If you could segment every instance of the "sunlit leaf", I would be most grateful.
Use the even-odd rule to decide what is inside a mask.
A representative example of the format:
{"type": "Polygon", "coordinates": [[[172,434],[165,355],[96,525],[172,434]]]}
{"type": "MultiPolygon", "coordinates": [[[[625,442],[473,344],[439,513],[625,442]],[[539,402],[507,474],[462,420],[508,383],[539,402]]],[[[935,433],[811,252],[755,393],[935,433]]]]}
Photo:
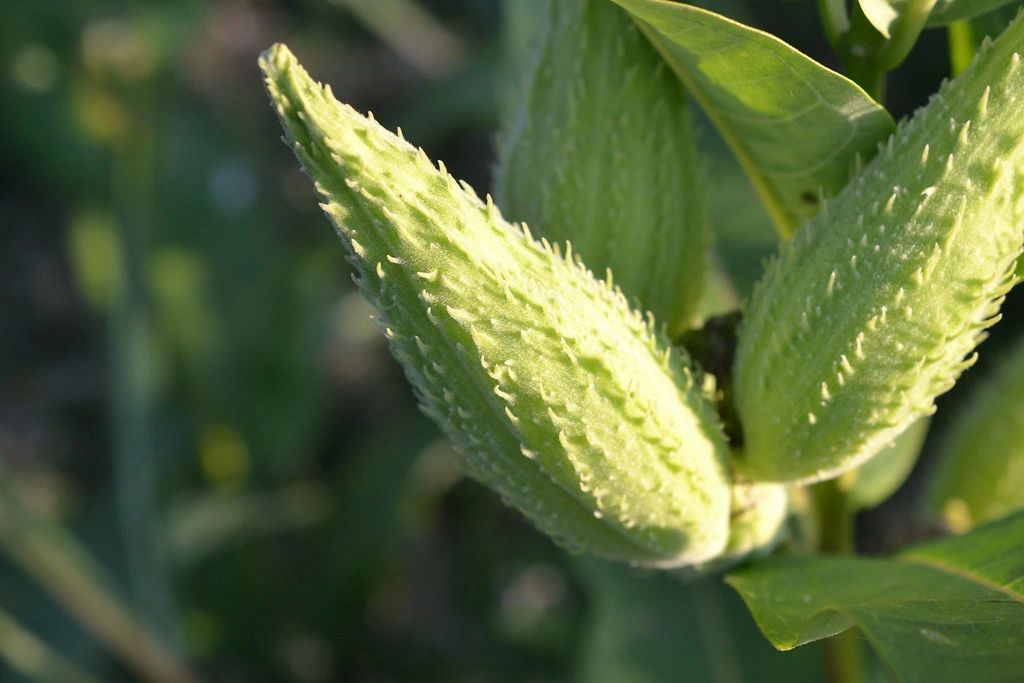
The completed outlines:
{"type": "Polygon", "coordinates": [[[1018,681],[1024,670],[1024,525],[1023,513],[965,535],[912,548],[890,559],[843,557],[782,557],[740,569],[726,579],[740,593],[766,637],[780,650],[786,650],[858,627],[900,681],[1018,681]]]}
{"type": "Polygon", "coordinates": [[[757,189],[781,234],[787,236],[817,210],[819,193],[832,194],[845,184],[855,156],[872,157],[877,143],[892,132],[894,124],[888,113],[852,82],[811,59],[775,37],[700,8],[659,0],[614,0],[630,12],[726,140],[757,189]]]}

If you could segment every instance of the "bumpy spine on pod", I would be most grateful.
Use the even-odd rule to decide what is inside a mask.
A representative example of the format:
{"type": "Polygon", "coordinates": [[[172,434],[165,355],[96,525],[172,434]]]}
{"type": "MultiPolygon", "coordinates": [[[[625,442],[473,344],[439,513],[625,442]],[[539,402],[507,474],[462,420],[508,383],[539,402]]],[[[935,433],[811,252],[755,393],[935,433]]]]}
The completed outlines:
{"type": "Polygon", "coordinates": [[[1024,235],[1024,70],[1019,53],[1024,47],[1024,19],[1019,17],[998,40],[985,46],[969,70],[947,85],[895,133],[873,161],[784,247],[753,294],[741,332],[736,364],[735,397],[745,436],[744,451],[737,468],[756,480],[813,481],[833,477],[871,457],[918,416],[933,413],[933,399],[950,388],[962,370],[974,361],[969,355],[995,320],[1006,291],[1015,281],[1013,273],[1024,235]]]}
{"type": "Polygon", "coordinates": [[[293,148],[324,200],[323,207],[346,244],[362,290],[377,310],[392,351],[402,364],[424,410],[440,424],[461,452],[469,474],[499,491],[505,500],[566,546],[648,566],[677,566],[705,560],[720,553],[727,541],[730,492],[725,464],[726,446],[711,407],[692,378],[686,360],[653,330],[653,324],[632,310],[621,293],[586,270],[570,250],[533,240],[526,228],[507,223],[489,199],[483,201],[403,139],[334,100],[329,90],[313,82],[285,47],[277,45],[262,56],[268,91],[293,148]]]}
{"type": "Polygon", "coordinates": [[[506,125],[500,141],[494,193],[504,212],[552,240],[570,241],[594,273],[604,273],[607,267],[627,297],[638,302],[674,335],[690,326],[704,286],[710,240],[691,115],[683,88],[626,13],[608,0],[558,0],[549,3],[548,20],[531,76],[516,113],[506,125]]]}
{"type": "Polygon", "coordinates": [[[995,366],[992,373],[969,397],[965,410],[957,415],[937,459],[938,465],[933,474],[927,496],[929,511],[943,518],[952,529],[958,532],[966,531],[978,524],[998,518],[1024,508],[1024,340],[1020,340],[1007,358],[995,366]]]}

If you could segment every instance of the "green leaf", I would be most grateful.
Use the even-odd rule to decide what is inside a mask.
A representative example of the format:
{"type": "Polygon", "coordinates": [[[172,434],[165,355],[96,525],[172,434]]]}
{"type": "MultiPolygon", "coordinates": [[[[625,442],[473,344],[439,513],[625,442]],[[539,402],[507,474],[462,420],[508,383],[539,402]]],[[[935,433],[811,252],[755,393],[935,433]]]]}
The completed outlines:
{"type": "Polygon", "coordinates": [[[1002,6],[1006,5],[1019,0],[938,0],[929,17],[926,26],[931,27],[943,26],[955,21],[969,19],[985,14],[1002,6]]]}
{"type": "Polygon", "coordinates": [[[580,643],[574,680],[587,683],[659,683],[667,681],[700,681],[765,683],[819,680],[821,675],[820,653],[814,645],[783,658],[766,643],[738,596],[723,585],[718,576],[685,583],[669,572],[641,572],[619,565],[579,557],[573,564],[586,589],[589,609],[580,643]]]}
{"type": "Polygon", "coordinates": [[[741,594],[765,636],[780,650],[788,650],[857,626],[900,681],[1019,681],[1024,667],[1024,513],[964,535],[913,548],[890,559],[839,557],[799,557],[777,558],[740,569],[726,579],[741,594]]]}
{"type": "Polygon", "coordinates": [[[866,509],[874,507],[889,498],[904,482],[916,463],[927,434],[930,422],[930,418],[921,418],[904,431],[888,446],[857,469],[849,471],[841,477],[840,484],[847,492],[850,508],[855,509],[866,509]]]}
{"type": "Polygon", "coordinates": [[[875,152],[876,144],[891,133],[895,125],[887,112],[851,81],[816,62],[775,37],[703,9],[661,0],[614,0],[630,12],[735,153],[759,193],[780,233],[786,237],[817,211],[819,191],[829,196],[846,184],[854,157],[870,158],[875,152]]]}
{"type": "Polygon", "coordinates": [[[964,411],[957,416],[938,456],[926,499],[927,510],[935,516],[941,516],[949,527],[958,532],[966,531],[976,524],[995,519],[1024,508],[1024,412],[1020,409],[1024,398],[1024,339],[1021,339],[1008,357],[1003,359],[985,381],[972,392],[964,411]]]}

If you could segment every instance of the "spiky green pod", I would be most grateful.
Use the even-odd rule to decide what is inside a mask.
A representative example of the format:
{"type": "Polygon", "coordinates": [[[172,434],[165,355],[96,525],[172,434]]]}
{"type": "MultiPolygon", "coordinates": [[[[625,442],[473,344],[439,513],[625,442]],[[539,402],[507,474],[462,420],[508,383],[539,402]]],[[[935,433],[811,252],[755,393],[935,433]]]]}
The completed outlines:
{"type": "Polygon", "coordinates": [[[788,511],[788,498],[785,486],[771,483],[734,484],[732,490],[729,539],[725,550],[715,562],[727,566],[751,557],[763,556],[770,552],[781,538],[788,511]]]}
{"type": "Polygon", "coordinates": [[[1024,342],[1022,340],[970,397],[964,411],[957,416],[937,458],[938,465],[932,477],[926,498],[929,512],[942,518],[954,531],[963,532],[978,524],[999,518],[1024,507],[1024,342]]]}
{"type": "Polygon", "coordinates": [[[770,483],[737,483],[732,487],[729,537],[726,547],[720,555],[707,562],[690,567],[681,568],[677,573],[686,580],[724,571],[744,561],[768,555],[784,537],[785,524],[789,511],[789,498],[785,485],[770,483]]]}
{"type": "Polygon", "coordinates": [[[535,67],[517,114],[509,121],[500,140],[495,186],[496,199],[506,214],[524,222],[551,240],[569,241],[596,274],[610,268],[619,287],[676,335],[692,323],[704,284],[710,238],[690,112],[682,86],[626,13],[608,0],[559,0],[549,3],[548,19],[535,67]]]}
{"type": "Polygon", "coordinates": [[[995,316],[1013,277],[1014,264],[1021,250],[1024,215],[1024,121],[1021,110],[1024,75],[1018,52],[1024,47],[1024,20],[1016,20],[999,40],[984,49],[969,70],[943,88],[910,122],[902,125],[878,156],[786,246],[754,292],[740,336],[734,387],[746,443],[737,467],[756,480],[809,482],[832,477],[867,460],[918,416],[933,413],[933,398],[950,388],[995,316]]]}
{"type": "Polygon", "coordinates": [[[532,240],[526,228],[507,223],[490,201],[483,202],[404,140],[334,100],[329,91],[312,81],[285,47],[277,45],[261,58],[268,91],[298,158],[324,198],[324,207],[348,247],[361,289],[378,310],[393,353],[402,364],[424,410],[444,428],[462,454],[469,474],[491,486],[543,530],[568,546],[648,566],[674,566],[705,560],[721,552],[728,535],[729,497],[724,439],[711,408],[692,378],[685,358],[654,332],[652,323],[633,311],[619,291],[592,276],[570,251],[532,240]]]}

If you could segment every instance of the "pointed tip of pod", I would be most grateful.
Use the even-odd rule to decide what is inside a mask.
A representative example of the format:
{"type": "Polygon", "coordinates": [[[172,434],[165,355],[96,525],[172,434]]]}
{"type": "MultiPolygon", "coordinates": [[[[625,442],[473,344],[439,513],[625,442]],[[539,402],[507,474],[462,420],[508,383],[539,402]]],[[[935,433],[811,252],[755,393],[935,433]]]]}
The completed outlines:
{"type": "Polygon", "coordinates": [[[363,115],[350,106],[335,99],[330,87],[313,79],[286,45],[282,43],[276,43],[261,54],[258,61],[270,99],[286,131],[286,140],[300,157],[321,163],[329,159],[333,164],[342,166],[357,160],[357,155],[351,156],[342,150],[351,149],[354,155],[356,149],[371,150],[386,146],[412,154],[416,153],[415,148],[407,142],[400,131],[396,134],[380,126],[370,111],[363,115]],[[349,138],[342,140],[336,138],[339,134],[349,138]]]}
{"type": "Polygon", "coordinates": [[[295,106],[302,96],[315,92],[333,99],[329,89],[312,79],[289,48],[284,43],[275,43],[260,55],[258,63],[264,75],[264,80],[273,102],[279,108],[296,109],[295,113],[298,118],[305,120],[306,114],[295,106]]]}
{"type": "Polygon", "coordinates": [[[284,43],[277,42],[260,54],[259,60],[259,64],[265,75],[269,78],[272,74],[284,72],[289,68],[293,66],[298,66],[298,62],[294,55],[284,43]]]}
{"type": "Polygon", "coordinates": [[[617,287],[598,281],[576,255],[575,245],[532,240],[527,227],[506,224],[490,197],[480,200],[469,186],[454,181],[441,163],[433,164],[423,152],[332,97],[305,72],[285,45],[275,45],[260,58],[268,91],[301,164],[318,183],[328,213],[349,249],[363,292],[379,310],[394,354],[404,366],[425,411],[451,435],[471,474],[491,486],[550,535],[570,546],[651,566],[672,566],[702,561],[719,554],[727,541],[729,502],[727,448],[710,404],[701,396],[662,333],[630,305],[617,287]],[[546,375],[540,378],[531,365],[543,361],[546,375]],[[658,492],[645,488],[647,476],[659,483],[658,492]]]}

